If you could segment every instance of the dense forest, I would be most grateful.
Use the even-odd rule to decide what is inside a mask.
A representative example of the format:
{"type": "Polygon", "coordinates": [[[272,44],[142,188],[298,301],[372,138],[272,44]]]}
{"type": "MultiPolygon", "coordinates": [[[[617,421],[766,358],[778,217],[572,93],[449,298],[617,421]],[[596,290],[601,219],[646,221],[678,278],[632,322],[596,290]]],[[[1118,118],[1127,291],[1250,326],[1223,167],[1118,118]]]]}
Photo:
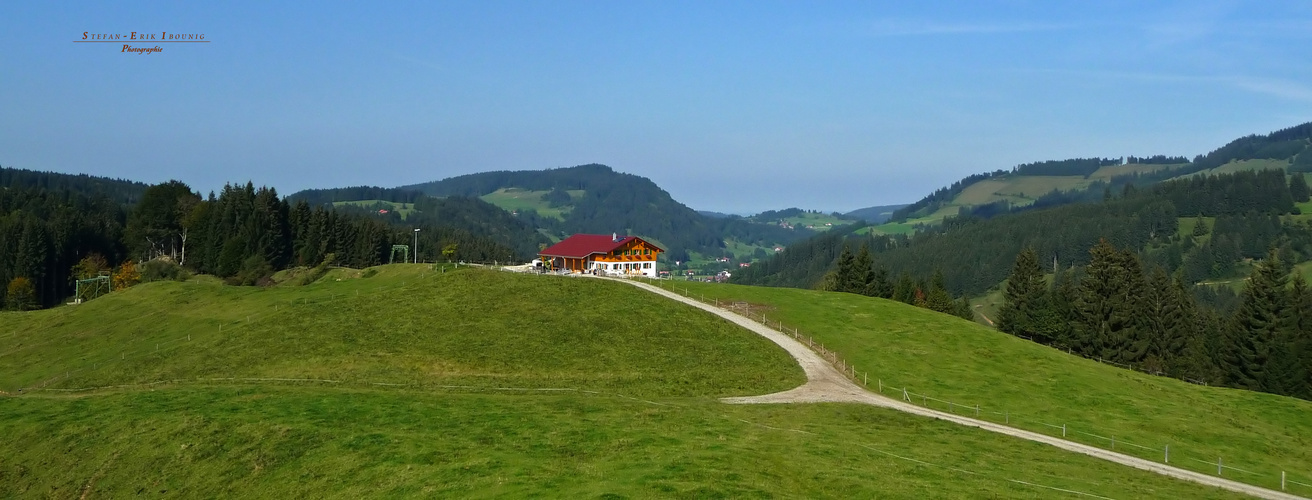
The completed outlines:
{"type": "Polygon", "coordinates": [[[111,274],[117,285],[135,280],[176,278],[190,272],[214,274],[233,284],[262,284],[277,270],[295,266],[315,266],[328,262],[356,268],[389,262],[394,244],[411,245],[419,228],[419,259],[430,261],[449,258],[480,261],[511,260],[525,257],[479,232],[493,233],[494,222],[478,227],[478,232],[425,220],[402,224],[366,214],[348,213],[321,206],[312,207],[303,200],[294,204],[280,198],[274,189],[229,185],[205,198],[177,180],[152,186],[103,178],[0,169],[0,178],[7,182],[0,190],[0,284],[0,306],[11,309],[28,309],[53,306],[73,295],[75,280],[111,274]]]}
{"type": "Polygon", "coordinates": [[[514,216],[498,207],[475,197],[455,196],[435,198],[414,190],[365,186],[335,189],[303,190],[287,197],[290,203],[306,202],[312,207],[334,208],[332,203],[342,201],[376,200],[410,206],[415,212],[404,218],[400,211],[392,210],[384,214],[372,209],[350,205],[339,205],[334,209],[341,213],[380,218],[396,225],[409,224],[455,228],[485,237],[514,250],[516,257],[525,260],[531,259],[544,245],[550,244],[550,240],[535,229],[533,215],[514,216]]]}
{"type": "Polygon", "coordinates": [[[767,246],[788,244],[815,234],[803,228],[787,229],[771,224],[757,224],[739,217],[715,218],[704,215],[674,200],[669,194],[647,178],[618,172],[605,165],[591,164],[582,166],[534,171],[499,171],[465,175],[434,182],[400,187],[404,190],[417,190],[431,196],[446,197],[456,196],[479,197],[507,187],[546,192],[544,200],[554,207],[569,205],[562,220],[538,216],[530,210],[520,212],[520,216],[528,222],[561,236],[577,233],[606,234],[616,232],[652,238],[665,246],[667,251],[662,257],[670,260],[688,261],[692,251],[707,255],[720,255],[724,250],[726,238],[733,238],[743,243],[767,246]],[[578,197],[570,196],[569,191],[582,191],[578,197]]]}
{"type": "Polygon", "coordinates": [[[1123,159],[1083,158],[1029,163],[1016,166],[1010,172],[1002,170],[971,175],[937,190],[918,201],[894,212],[890,220],[902,222],[910,218],[931,214],[952,201],[967,188],[981,181],[1013,175],[1044,176],[1082,176],[1087,178],[1101,167],[1121,164],[1168,165],[1172,167],[1144,173],[1128,173],[1095,182],[1086,189],[1070,192],[1053,191],[1044,195],[1031,205],[1015,207],[1004,201],[968,208],[971,215],[985,217],[1095,200],[1106,193],[1118,191],[1129,185],[1140,187],[1222,166],[1231,162],[1249,160],[1284,160],[1290,163],[1289,172],[1312,172],[1312,122],[1262,135],[1252,135],[1240,138],[1206,154],[1197,156],[1191,161],[1181,156],[1158,155],[1146,157],[1129,156],[1123,159]]]}
{"type": "Polygon", "coordinates": [[[1037,252],[1027,248],[1019,253],[1009,277],[997,325],[1000,330],[1081,355],[1153,373],[1204,383],[1312,399],[1312,292],[1299,272],[1290,277],[1288,263],[1273,249],[1255,266],[1232,314],[1199,307],[1179,273],[1172,275],[1162,267],[1142,262],[1134,251],[1118,249],[1104,239],[1092,248],[1087,266],[1062,270],[1050,284],[1046,283],[1037,252]]]}

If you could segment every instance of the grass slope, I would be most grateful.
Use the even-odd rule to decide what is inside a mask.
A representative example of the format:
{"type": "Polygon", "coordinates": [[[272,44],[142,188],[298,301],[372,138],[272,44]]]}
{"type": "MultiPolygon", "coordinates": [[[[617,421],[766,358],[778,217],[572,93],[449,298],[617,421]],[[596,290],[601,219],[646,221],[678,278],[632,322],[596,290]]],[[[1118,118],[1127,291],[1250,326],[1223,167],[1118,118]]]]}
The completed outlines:
{"type": "MultiPolygon", "coordinates": [[[[793,289],[686,283],[687,288],[710,299],[756,303],[772,321],[781,320],[840,353],[859,370],[869,370],[872,389],[878,378],[888,385],[963,405],[982,405],[985,417],[1035,431],[1060,435],[1060,425],[1067,425],[1069,439],[1106,447],[1116,438],[1118,451],[1161,461],[1164,447],[1169,444],[1172,464],[1201,472],[1216,473],[1216,460],[1257,474],[1226,471],[1231,477],[1278,490],[1281,470],[1299,482],[1312,483],[1312,402],[1241,390],[1198,386],[1168,378],[1151,376],[1087,360],[1001,333],[976,323],[887,300],[846,294],[793,289]],[[1126,442],[1146,446],[1148,450],[1127,446],[1126,442]]],[[[947,410],[948,405],[930,401],[931,406],[947,410]]],[[[1312,495],[1312,488],[1300,493],[1312,495]]]]}
{"type": "MultiPolygon", "coordinates": [[[[529,209],[536,210],[539,215],[563,220],[564,216],[568,211],[570,207],[551,207],[549,203],[541,198],[550,191],[537,191],[518,188],[503,188],[479,197],[485,201],[508,211],[515,211],[529,209]]],[[[569,190],[570,198],[577,199],[584,194],[584,190],[569,190]]]]}
{"type": "Polygon", "coordinates": [[[780,349],[721,320],[617,282],[472,271],[435,273],[425,266],[383,266],[377,274],[338,270],[309,287],[232,288],[206,283],[148,284],[78,306],[32,313],[0,313],[0,388],[51,380],[47,389],[0,400],[0,496],[261,496],[660,497],[1075,498],[1076,493],[1109,497],[1238,498],[1230,494],[987,432],[859,405],[730,406],[717,403],[714,396],[772,391],[800,384],[800,370],[780,349]],[[120,387],[66,391],[53,390],[114,383],[120,387]]]}
{"type": "Polygon", "coordinates": [[[406,219],[414,212],[413,203],[404,204],[406,208],[399,208],[403,204],[382,200],[373,200],[343,201],[332,202],[332,206],[354,206],[371,209],[385,209],[397,212],[401,215],[402,219],[406,219]]]}
{"type": "Polygon", "coordinates": [[[61,388],[202,377],[285,377],[361,382],[441,384],[503,384],[524,387],[568,387],[627,391],[636,395],[745,395],[791,387],[801,382],[800,369],[789,369],[789,358],[766,341],[714,317],[647,296],[640,291],[597,280],[529,280],[504,273],[467,271],[419,274],[426,265],[385,265],[376,277],[340,280],[342,270],[309,287],[249,288],[169,282],[149,283],[72,308],[13,315],[0,326],[0,389],[11,392],[55,379],[61,388]],[[543,322],[560,327],[542,329],[543,322]]]}
{"type": "Polygon", "coordinates": [[[1189,174],[1173,178],[1172,180],[1177,179],[1211,175],[1228,174],[1244,171],[1279,170],[1285,170],[1289,167],[1290,161],[1286,160],[1262,159],[1264,160],[1240,160],[1227,163],[1218,167],[1189,174]]]}

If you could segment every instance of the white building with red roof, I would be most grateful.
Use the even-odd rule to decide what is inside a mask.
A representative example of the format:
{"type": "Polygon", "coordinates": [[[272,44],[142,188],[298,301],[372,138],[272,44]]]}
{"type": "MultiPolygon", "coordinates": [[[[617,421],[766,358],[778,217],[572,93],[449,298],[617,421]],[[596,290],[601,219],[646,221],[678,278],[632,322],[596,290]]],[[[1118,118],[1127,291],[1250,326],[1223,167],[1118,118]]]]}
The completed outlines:
{"type": "Polygon", "coordinates": [[[553,271],[565,271],[582,273],[593,272],[604,274],[629,275],[640,275],[654,278],[658,276],[657,257],[664,250],[649,242],[634,236],[576,234],[543,250],[539,254],[544,266],[553,271]]]}

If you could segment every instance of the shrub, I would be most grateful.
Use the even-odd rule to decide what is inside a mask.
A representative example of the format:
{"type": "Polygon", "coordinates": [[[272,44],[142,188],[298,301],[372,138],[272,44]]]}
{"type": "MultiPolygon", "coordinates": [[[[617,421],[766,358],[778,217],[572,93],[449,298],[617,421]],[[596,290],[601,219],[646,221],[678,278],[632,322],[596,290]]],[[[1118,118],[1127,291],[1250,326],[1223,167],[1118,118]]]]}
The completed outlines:
{"type": "Polygon", "coordinates": [[[128,260],[121,264],[118,271],[112,277],[113,290],[121,290],[138,284],[141,280],[141,275],[136,266],[134,261],[128,260]]]}
{"type": "Polygon", "coordinates": [[[175,263],[168,261],[158,259],[147,262],[141,265],[141,279],[143,282],[164,281],[168,280],[175,281],[185,281],[191,277],[191,273],[175,263]]]}

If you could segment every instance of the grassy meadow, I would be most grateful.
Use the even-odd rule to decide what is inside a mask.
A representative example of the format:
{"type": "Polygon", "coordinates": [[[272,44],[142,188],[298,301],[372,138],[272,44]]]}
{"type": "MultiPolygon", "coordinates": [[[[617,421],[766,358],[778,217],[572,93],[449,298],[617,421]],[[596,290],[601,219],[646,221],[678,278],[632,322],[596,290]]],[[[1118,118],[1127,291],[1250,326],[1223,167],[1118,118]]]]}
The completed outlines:
{"type": "Polygon", "coordinates": [[[1238,498],[1230,494],[1004,436],[866,406],[845,404],[750,406],[721,405],[718,397],[779,391],[802,383],[801,369],[779,348],[716,317],[616,282],[401,264],[365,270],[335,270],[319,282],[301,287],[239,288],[208,281],[145,284],[76,306],[0,317],[0,430],[0,496],[97,497],[150,496],[380,496],[636,498],[822,497],[937,498],[986,497],[1015,498],[1108,497],[1238,498]]]}
{"type": "MultiPolygon", "coordinates": [[[[536,210],[539,215],[563,220],[565,214],[569,207],[552,207],[541,198],[550,191],[537,191],[518,188],[502,188],[494,192],[481,196],[481,199],[508,211],[514,211],[528,209],[536,210]]],[[[569,190],[570,197],[577,199],[584,194],[584,190],[569,190]]]]}
{"type": "MultiPolygon", "coordinates": [[[[980,324],[891,301],[855,295],[807,290],[676,282],[672,285],[711,300],[748,303],[753,310],[802,332],[840,354],[859,371],[868,371],[872,390],[878,383],[954,403],[953,410],[974,415],[963,406],[981,405],[984,418],[1051,435],[1062,435],[1060,426],[1067,425],[1068,439],[1109,448],[1137,456],[1161,461],[1168,445],[1172,465],[1215,474],[1217,458],[1248,473],[1226,470],[1227,477],[1278,489],[1281,470],[1302,483],[1312,483],[1312,402],[1241,390],[1200,386],[1123,369],[1074,356],[993,330],[980,324]]],[[[929,406],[948,411],[948,404],[930,401],[929,406]]],[[[901,391],[887,390],[886,395],[901,396],[901,391]]]]}
{"type": "Polygon", "coordinates": [[[405,203],[405,204],[375,199],[373,200],[343,201],[333,202],[333,206],[354,206],[371,209],[375,209],[379,208],[397,212],[401,215],[402,219],[406,219],[415,211],[413,203],[405,203]],[[404,204],[404,208],[400,207],[404,204]]]}

